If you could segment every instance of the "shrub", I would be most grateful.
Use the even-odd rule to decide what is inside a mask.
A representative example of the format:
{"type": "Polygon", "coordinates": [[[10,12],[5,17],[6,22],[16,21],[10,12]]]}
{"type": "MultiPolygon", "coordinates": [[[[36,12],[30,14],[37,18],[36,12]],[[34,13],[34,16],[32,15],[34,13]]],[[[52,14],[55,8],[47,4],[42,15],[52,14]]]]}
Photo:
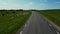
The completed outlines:
{"type": "Polygon", "coordinates": [[[5,14],[2,14],[3,17],[5,14]]]}

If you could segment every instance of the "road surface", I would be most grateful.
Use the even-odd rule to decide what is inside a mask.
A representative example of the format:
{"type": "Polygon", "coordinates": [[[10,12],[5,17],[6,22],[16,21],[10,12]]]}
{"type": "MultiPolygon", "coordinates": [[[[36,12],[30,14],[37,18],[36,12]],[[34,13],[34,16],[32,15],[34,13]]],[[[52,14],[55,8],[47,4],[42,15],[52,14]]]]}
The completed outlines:
{"type": "Polygon", "coordinates": [[[48,23],[43,21],[43,18],[40,16],[41,15],[36,12],[32,11],[32,14],[22,29],[23,30],[19,30],[21,31],[17,34],[57,34],[55,30],[54,29],[49,27],[48,23]]]}

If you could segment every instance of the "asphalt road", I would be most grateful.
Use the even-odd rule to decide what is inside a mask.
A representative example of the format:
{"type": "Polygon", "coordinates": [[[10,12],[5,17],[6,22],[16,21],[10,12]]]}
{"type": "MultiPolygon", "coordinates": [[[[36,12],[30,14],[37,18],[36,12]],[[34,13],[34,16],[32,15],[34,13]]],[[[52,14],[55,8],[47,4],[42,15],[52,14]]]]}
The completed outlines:
{"type": "Polygon", "coordinates": [[[43,20],[44,19],[40,16],[41,15],[36,12],[32,11],[32,14],[22,29],[23,30],[20,30],[19,34],[57,34],[55,30],[51,27],[49,27],[49,24],[43,20]]]}

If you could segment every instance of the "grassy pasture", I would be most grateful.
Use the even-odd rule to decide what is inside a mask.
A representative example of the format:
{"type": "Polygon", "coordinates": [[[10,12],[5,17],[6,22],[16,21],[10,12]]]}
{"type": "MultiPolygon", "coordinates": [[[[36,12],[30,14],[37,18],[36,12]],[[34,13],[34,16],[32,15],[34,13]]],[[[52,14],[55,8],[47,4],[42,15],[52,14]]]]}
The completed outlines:
{"type": "Polygon", "coordinates": [[[50,20],[60,27],[60,10],[42,10],[38,11],[38,12],[43,15],[50,20]]]}
{"type": "Polygon", "coordinates": [[[32,13],[29,11],[23,11],[25,12],[19,11],[0,11],[0,34],[15,34],[16,31],[23,25],[30,15],[32,13]]]}

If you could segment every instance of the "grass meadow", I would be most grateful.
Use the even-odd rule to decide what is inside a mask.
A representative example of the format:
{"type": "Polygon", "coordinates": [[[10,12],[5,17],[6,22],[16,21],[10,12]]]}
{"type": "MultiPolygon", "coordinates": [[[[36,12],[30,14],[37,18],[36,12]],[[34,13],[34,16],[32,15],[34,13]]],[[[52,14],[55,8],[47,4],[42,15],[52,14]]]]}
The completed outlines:
{"type": "Polygon", "coordinates": [[[38,11],[39,13],[43,15],[50,20],[60,27],[60,9],[58,10],[42,10],[38,11]]]}
{"type": "Polygon", "coordinates": [[[29,11],[13,11],[15,10],[11,11],[7,10],[8,11],[1,10],[0,13],[0,34],[15,34],[16,31],[20,28],[21,28],[21,27],[29,17],[31,14],[31,12],[29,11]]]}

